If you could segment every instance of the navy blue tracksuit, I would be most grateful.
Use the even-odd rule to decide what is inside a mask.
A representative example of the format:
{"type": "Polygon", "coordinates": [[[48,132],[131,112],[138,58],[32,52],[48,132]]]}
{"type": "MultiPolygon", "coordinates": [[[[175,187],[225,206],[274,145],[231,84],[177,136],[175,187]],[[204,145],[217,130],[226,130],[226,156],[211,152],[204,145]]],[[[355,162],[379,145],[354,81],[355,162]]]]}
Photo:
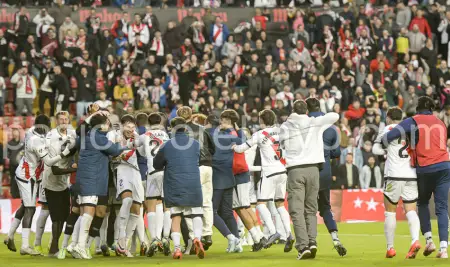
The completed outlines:
{"type": "MultiPolygon", "coordinates": [[[[331,210],[330,199],[330,190],[332,179],[331,166],[330,159],[334,159],[339,157],[341,153],[339,143],[339,137],[335,128],[331,127],[324,131],[323,135],[324,149],[324,153],[325,161],[323,165],[323,168],[320,172],[320,187],[318,197],[318,208],[320,216],[324,219],[324,222],[329,232],[337,231],[337,226],[332,214],[331,210]]],[[[308,116],[315,117],[324,116],[324,113],[320,112],[310,112],[308,116]]]]}

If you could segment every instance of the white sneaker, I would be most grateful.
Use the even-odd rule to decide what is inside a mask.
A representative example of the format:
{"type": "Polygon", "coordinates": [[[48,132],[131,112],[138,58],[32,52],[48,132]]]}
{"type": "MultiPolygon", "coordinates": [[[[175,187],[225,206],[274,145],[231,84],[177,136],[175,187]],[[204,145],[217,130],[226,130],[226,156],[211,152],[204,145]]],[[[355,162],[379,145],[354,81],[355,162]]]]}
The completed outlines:
{"type": "Polygon", "coordinates": [[[190,239],[189,238],[188,243],[185,249],[184,254],[186,255],[190,255],[190,252],[192,248],[193,244],[192,240],[190,239]]]}
{"type": "Polygon", "coordinates": [[[74,251],[74,247],[76,247],[71,243],[70,243],[66,250],[67,250],[68,253],[72,255],[73,258],[77,259],[81,259],[80,255],[79,255],[74,251]]]}
{"type": "Polygon", "coordinates": [[[228,243],[228,247],[226,251],[228,253],[234,253],[234,252],[236,248],[236,240],[239,241],[236,237],[235,239],[229,240],[228,243]]]}
{"type": "Polygon", "coordinates": [[[437,252],[436,258],[447,259],[448,259],[448,254],[447,249],[443,248],[441,248],[438,253],[437,252]]]}
{"type": "Polygon", "coordinates": [[[61,249],[60,250],[57,257],[59,259],[65,259],[66,255],[66,249],[63,248],[61,249]]]}
{"type": "Polygon", "coordinates": [[[427,243],[423,253],[423,255],[427,257],[428,256],[432,254],[436,249],[436,247],[434,243],[432,242],[428,242],[430,243],[427,243]]]}
{"type": "Polygon", "coordinates": [[[79,258],[82,259],[90,259],[89,255],[87,254],[87,250],[85,249],[80,248],[77,244],[73,249],[73,253],[78,254],[79,258]]]}
{"type": "Polygon", "coordinates": [[[235,239],[236,244],[235,247],[234,251],[232,252],[237,253],[242,253],[243,251],[242,245],[239,239],[235,239]]]}
{"type": "Polygon", "coordinates": [[[91,253],[90,248],[86,248],[86,254],[90,260],[91,258],[92,260],[92,256],[91,253]]]}
{"type": "Polygon", "coordinates": [[[124,255],[129,258],[133,258],[134,257],[132,253],[131,252],[127,250],[124,255]]]}
{"type": "Polygon", "coordinates": [[[101,249],[102,248],[98,247],[96,248],[95,249],[95,255],[102,255],[103,254],[101,249]]]}
{"type": "Polygon", "coordinates": [[[40,254],[40,253],[36,251],[32,248],[30,247],[26,247],[28,248],[21,248],[20,250],[20,254],[23,255],[39,256],[40,254]]]}
{"type": "Polygon", "coordinates": [[[240,239],[240,244],[241,242],[242,246],[248,246],[247,242],[247,238],[245,236],[240,239]]]}

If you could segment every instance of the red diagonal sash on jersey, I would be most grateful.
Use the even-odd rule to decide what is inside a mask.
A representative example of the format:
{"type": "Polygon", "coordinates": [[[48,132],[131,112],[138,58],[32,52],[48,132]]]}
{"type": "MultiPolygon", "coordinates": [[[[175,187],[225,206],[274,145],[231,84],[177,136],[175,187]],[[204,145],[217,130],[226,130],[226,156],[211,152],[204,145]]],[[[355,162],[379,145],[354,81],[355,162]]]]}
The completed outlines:
{"type": "Polygon", "coordinates": [[[213,41],[215,42],[218,37],[222,32],[222,27],[218,27],[218,29],[213,37],[213,41]]]}
{"type": "Polygon", "coordinates": [[[262,134],[272,142],[272,147],[275,153],[282,164],[284,165],[286,164],[285,159],[281,157],[281,153],[280,151],[278,142],[268,133],[266,131],[262,131],[262,134]]]}
{"type": "Polygon", "coordinates": [[[151,132],[147,132],[146,135],[150,137],[151,139],[156,140],[160,145],[164,142],[163,141],[152,134],[151,132]]]}

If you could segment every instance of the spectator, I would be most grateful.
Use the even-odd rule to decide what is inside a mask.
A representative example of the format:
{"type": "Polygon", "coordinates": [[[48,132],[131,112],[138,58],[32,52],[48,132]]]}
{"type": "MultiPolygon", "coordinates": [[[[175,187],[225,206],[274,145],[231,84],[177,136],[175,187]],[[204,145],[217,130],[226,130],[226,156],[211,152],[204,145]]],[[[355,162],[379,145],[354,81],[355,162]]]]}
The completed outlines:
{"type": "Polygon", "coordinates": [[[412,24],[410,28],[411,28],[407,35],[409,39],[409,52],[414,54],[418,54],[422,49],[424,45],[426,40],[426,36],[419,30],[419,25],[417,24],[412,24]]]}
{"type": "Polygon", "coordinates": [[[50,106],[50,117],[54,117],[55,101],[55,92],[50,84],[54,78],[53,65],[52,60],[48,59],[43,63],[45,64],[42,69],[39,79],[40,88],[39,89],[39,110],[41,114],[45,114],[44,109],[44,105],[47,99],[50,106]]]}
{"type": "Polygon", "coordinates": [[[77,113],[77,117],[80,118],[85,114],[89,105],[95,101],[96,93],[95,81],[88,76],[88,71],[86,67],[82,67],[81,70],[80,75],[78,75],[77,80],[78,87],[77,92],[77,102],[76,107],[77,113]]]}
{"type": "Polygon", "coordinates": [[[355,100],[349,107],[347,112],[345,112],[345,116],[349,121],[351,128],[353,128],[357,125],[358,125],[364,114],[365,114],[366,110],[365,108],[361,107],[361,102],[360,104],[359,100],[355,100]]]}
{"type": "Polygon", "coordinates": [[[4,115],[4,108],[6,92],[6,84],[4,79],[1,75],[0,78],[0,117],[3,117],[4,115]]]}
{"type": "Polygon", "coordinates": [[[222,20],[220,17],[216,17],[215,22],[213,25],[211,25],[210,41],[213,45],[213,49],[215,53],[218,58],[220,57],[220,52],[222,48],[223,45],[228,38],[229,32],[227,25],[223,24],[222,20]]]}
{"type": "Polygon", "coordinates": [[[119,98],[120,100],[123,93],[127,93],[131,100],[132,99],[134,98],[132,89],[127,85],[125,83],[125,79],[121,77],[119,80],[119,84],[114,87],[114,99],[118,100],[119,98]]]}
{"type": "Polygon", "coordinates": [[[77,35],[78,37],[79,30],[78,26],[74,23],[70,17],[66,17],[63,24],[59,27],[59,42],[62,44],[68,34],[69,36],[71,38],[76,38],[77,35]],[[68,33],[68,31],[70,31],[70,36],[68,33]]]}
{"type": "Polygon", "coordinates": [[[382,184],[382,177],[380,167],[376,165],[375,156],[374,157],[373,155],[368,158],[368,162],[363,168],[360,174],[360,177],[361,189],[377,188],[381,188],[382,184]]]}
{"type": "Polygon", "coordinates": [[[49,28],[55,21],[53,17],[49,15],[46,8],[42,8],[38,14],[32,19],[33,23],[37,25],[36,32],[38,37],[40,37],[42,33],[46,33],[49,28]]]}
{"type": "Polygon", "coordinates": [[[155,32],[160,30],[160,25],[157,17],[153,13],[152,6],[146,6],[146,13],[143,17],[143,22],[147,25],[149,29],[151,34],[155,32]]]}
{"type": "Polygon", "coordinates": [[[29,23],[29,19],[27,15],[27,12],[26,7],[22,6],[19,11],[15,13],[14,17],[13,28],[14,31],[17,36],[18,40],[17,40],[20,47],[24,44],[28,36],[30,27],[29,23]]]}
{"type": "Polygon", "coordinates": [[[28,73],[28,67],[26,66],[21,68],[17,73],[13,75],[11,79],[11,83],[16,85],[16,115],[19,115],[23,113],[24,107],[28,111],[26,112],[27,116],[31,116],[33,113],[33,103],[37,93],[37,87],[36,82],[34,77],[28,73]]]}
{"type": "Polygon", "coordinates": [[[24,142],[21,138],[20,131],[18,128],[12,128],[12,139],[8,142],[7,147],[7,157],[9,160],[9,176],[10,180],[11,194],[12,198],[20,198],[18,186],[15,177],[15,172],[18,166],[23,153],[24,146],[24,142]]]}
{"type": "Polygon", "coordinates": [[[121,36],[125,36],[128,34],[129,24],[130,19],[129,16],[128,12],[124,11],[122,14],[122,15],[121,19],[115,21],[111,29],[111,33],[114,38],[118,38],[121,32],[122,33],[124,34],[121,36]]]}
{"type": "Polygon", "coordinates": [[[347,154],[345,158],[345,163],[340,165],[338,169],[338,175],[336,176],[332,176],[336,178],[337,184],[341,185],[340,186],[340,189],[358,189],[360,188],[360,184],[359,173],[358,169],[353,163],[353,155],[351,154],[347,154]]]}
{"type": "Polygon", "coordinates": [[[420,32],[429,38],[432,38],[432,34],[431,29],[429,25],[427,20],[423,17],[423,10],[419,9],[416,13],[416,17],[413,18],[410,24],[409,29],[409,30],[413,30],[414,29],[414,25],[418,25],[417,26],[420,32]]]}
{"type": "Polygon", "coordinates": [[[56,66],[54,68],[53,67],[54,75],[50,77],[50,81],[49,86],[52,88],[53,92],[57,93],[56,104],[56,112],[65,111],[69,110],[69,99],[71,95],[70,87],[68,77],[63,74],[60,66],[56,66]]]}

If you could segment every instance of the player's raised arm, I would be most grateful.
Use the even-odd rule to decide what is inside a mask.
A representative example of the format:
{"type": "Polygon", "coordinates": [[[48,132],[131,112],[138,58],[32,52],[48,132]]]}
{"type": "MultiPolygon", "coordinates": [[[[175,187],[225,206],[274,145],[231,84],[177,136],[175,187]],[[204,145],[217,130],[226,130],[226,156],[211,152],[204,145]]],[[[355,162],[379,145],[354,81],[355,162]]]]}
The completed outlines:
{"type": "Polygon", "coordinates": [[[248,140],[244,143],[240,145],[235,145],[231,148],[237,153],[242,153],[249,149],[255,144],[257,143],[257,133],[255,133],[252,137],[252,138],[248,140]]]}

